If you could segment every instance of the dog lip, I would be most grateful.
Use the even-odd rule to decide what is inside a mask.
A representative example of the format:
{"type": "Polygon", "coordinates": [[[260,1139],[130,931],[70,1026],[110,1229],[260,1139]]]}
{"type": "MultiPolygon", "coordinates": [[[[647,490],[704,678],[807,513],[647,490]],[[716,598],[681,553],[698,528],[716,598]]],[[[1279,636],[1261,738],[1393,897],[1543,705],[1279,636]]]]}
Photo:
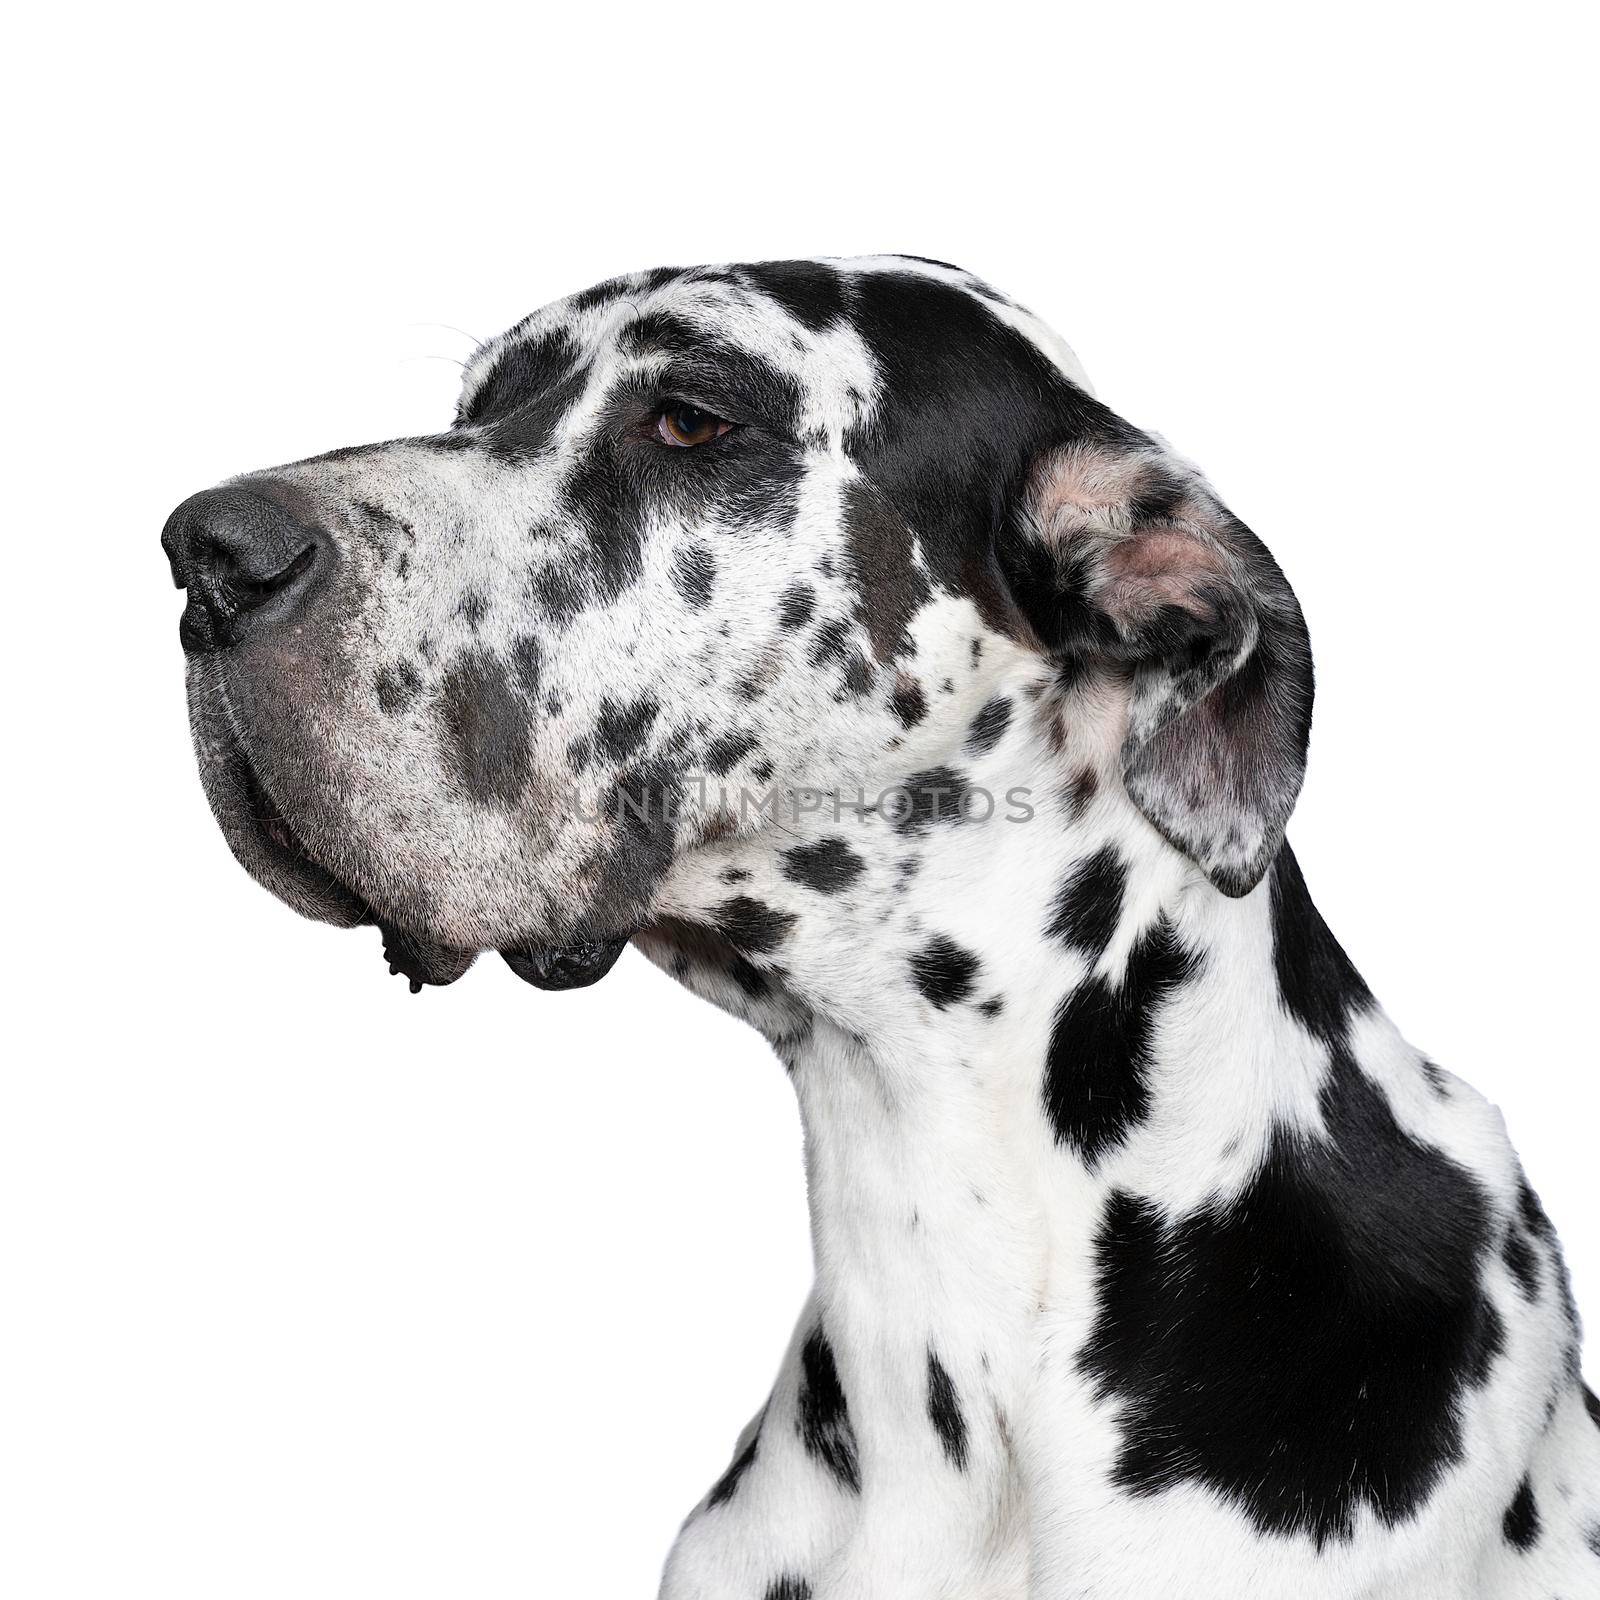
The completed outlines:
{"type": "Polygon", "coordinates": [[[499,953],[517,976],[536,987],[548,990],[564,990],[591,986],[605,976],[616,963],[628,941],[627,936],[592,942],[547,948],[502,949],[499,953]]]}

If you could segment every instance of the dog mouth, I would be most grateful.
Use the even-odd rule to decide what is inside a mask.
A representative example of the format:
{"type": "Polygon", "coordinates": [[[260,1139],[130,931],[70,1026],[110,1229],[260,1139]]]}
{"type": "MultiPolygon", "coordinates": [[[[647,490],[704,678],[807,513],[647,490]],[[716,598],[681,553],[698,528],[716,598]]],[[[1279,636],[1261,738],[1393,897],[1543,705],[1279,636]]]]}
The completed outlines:
{"type": "MultiPolygon", "coordinates": [[[[300,914],[344,928],[373,925],[379,929],[390,974],[406,978],[411,993],[452,984],[471,967],[480,950],[455,948],[423,937],[381,915],[355,888],[314,854],[277,803],[236,733],[202,735],[198,729],[196,738],[204,783],[215,817],[236,857],[252,876],[300,914]]],[[[543,990],[585,988],[608,974],[629,940],[624,937],[560,946],[524,945],[497,951],[519,978],[543,990]]]]}

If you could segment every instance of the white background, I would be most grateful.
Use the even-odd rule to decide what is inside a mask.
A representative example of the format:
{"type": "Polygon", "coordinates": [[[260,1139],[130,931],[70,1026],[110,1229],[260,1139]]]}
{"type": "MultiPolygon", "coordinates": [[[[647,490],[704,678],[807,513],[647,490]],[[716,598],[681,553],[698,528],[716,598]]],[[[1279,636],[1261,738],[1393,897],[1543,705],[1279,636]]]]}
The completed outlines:
{"type": "Polygon", "coordinates": [[[682,994],[634,953],[596,990],[545,996],[489,958],[457,987],[412,999],[384,970],[372,930],[346,935],[297,920],[235,867],[204,805],[185,735],[177,613],[156,535],[178,499],[234,471],[447,423],[459,358],[535,305],[620,270],[662,263],[901,250],[963,262],[1038,309],[1073,341],[1106,400],[1198,460],[1286,566],[1310,617],[1321,683],[1310,779],[1292,836],[1324,912],[1408,1035],[1496,1099],[1565,1239],[1581,1304],[1600,1318],[1593,825],[1596,552],[1592,52],[1576,7],[1320,7],[708,7],[128,7],[12,20],[7,56],[7,579],[7,1061],[0,1120],[0,1593],[35,1598],[649,1596],[670,1538],[762,1398],[809,1281],[797,1118],[781,1071],[755,1036],[682,994]]]}

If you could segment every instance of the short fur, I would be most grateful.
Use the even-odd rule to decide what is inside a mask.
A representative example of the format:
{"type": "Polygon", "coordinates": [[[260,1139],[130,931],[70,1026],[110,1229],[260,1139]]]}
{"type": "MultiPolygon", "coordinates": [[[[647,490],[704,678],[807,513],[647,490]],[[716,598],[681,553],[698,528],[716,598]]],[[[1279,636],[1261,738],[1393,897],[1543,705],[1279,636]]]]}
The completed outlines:
{"type": "Polygon", "coordinates": [[[1558,1243],[1491,1106],[1400,1038],[1317,913],[1283,833],[1303,777],[1312,695],[1310,648],[1296,598],[1265,547],[1165,445],[1100,405],[1068,349],[1025,310],[955,267],[888,257],[657,271],[613,280],[540,311],[475,355],[452,428],[249,475],[178,508],[165,539],[188,602],[189,693],[202,775],[225,835],[250,871],[308,915],[382,924],[388,958],[417,985],[453,981],[486,949],[545,987],[592,980],[628,939],[685,984],[763,1031],[788,1069],[804,1115],[817,1277],[772,1391],[670,1552],[664,1600],[1354,1600],[1527,1600],[1600,1595],[1600,1432],[1558,1243]],[[737,425],[694,449],[663,445],[654,419],[683,402],[737,425]]]}

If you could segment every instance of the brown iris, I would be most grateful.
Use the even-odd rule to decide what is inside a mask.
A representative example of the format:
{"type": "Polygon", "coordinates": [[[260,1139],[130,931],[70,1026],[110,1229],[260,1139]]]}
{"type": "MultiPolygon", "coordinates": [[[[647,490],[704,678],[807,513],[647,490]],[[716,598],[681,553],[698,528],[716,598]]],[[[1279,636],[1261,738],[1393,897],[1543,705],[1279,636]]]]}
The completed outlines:
{"type": "Polygon", "coordinates": [[[708,443],[729,431],[733,424],[707,411],[685,404],[673,404],[660,413],[655,428],[661,441],[673,447],[690,447],[708,443]]]}

